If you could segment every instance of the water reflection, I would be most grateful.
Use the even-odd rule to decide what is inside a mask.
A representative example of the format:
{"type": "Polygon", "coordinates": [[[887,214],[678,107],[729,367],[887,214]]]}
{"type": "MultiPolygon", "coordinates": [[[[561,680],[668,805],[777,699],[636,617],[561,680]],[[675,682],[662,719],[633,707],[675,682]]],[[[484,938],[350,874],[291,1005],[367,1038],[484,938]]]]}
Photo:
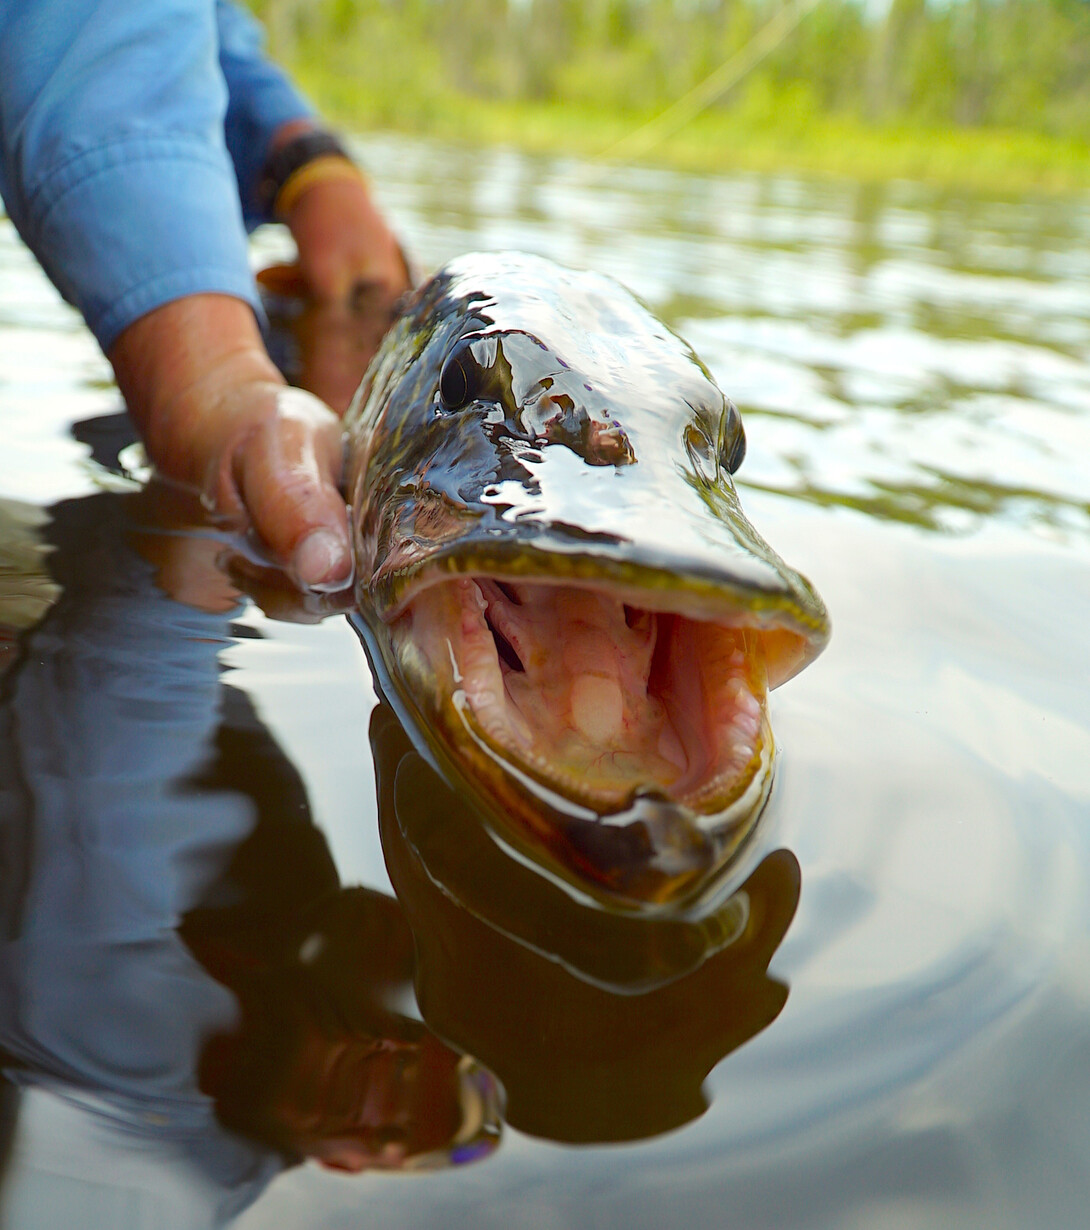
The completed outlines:
{"type": "MultiPolygon", "coordinates": [[[[322,832],[313,824],[303,783],[244,692],[227,684],[219,659],[240,609],[240,595],[217,565],[224,543],[179,518],[177,494],[155,487],[137,494],[104,494],[56,505],[44,536],[49,574],[60,590],[46,616],[26,633],[5,678],[0,713],[0,1038],[7,1075],[23,1092],[17,1127],[33,1144],[5,1181],[5,1226],[38,1225],[41,1207],[52,1209],[53,1225],[127,1226],[144,1199],[162,1211],[184,1189],[188,1224],[223,1225],[254,1199],[277,1172],[307,1156],[342,1170],[450,1164],[487,1154],[496,1144],[498,1093],[489,1075],[401,1010],[412,973],[412,938],[396,902],[367,888],[342,888],[322,832]]],[[[25,530],[21,537],[32,593],[42,594],[42,556],[25,530]]],[[[26,617],[26,597],[10,582],[3,615],[9,627],[26,617]]]]}
{"type": "MultiPolygon", "coordinates": [[[[135,1190],[160,1211],[180,1199],[187,1225],[225,1225],[256,1199],[275,1175],[307,1157],[341,1170],[435,1168],[486,1157],[499,1143],[502,1081],[512,1125],[555,1141],[621,1141],[653,1136],[691,1121],[707,1108],[702,1082],[716,1062],[775,1020],[789,992],[767,969],[797,907],[801,874],[792,854],[772,853],[731,897],[698,919],[644,919],[578,903],[568,891],[508,856],[419,755],[387,705],[375,709],[371,730],[385,855],[397,896],[342,884],[299,775],[246,693],[231,683],[220,653],[250,626],[238,623],[244,599],[223,566],[226,545],[177,491],[155,485],[59,503],[45,528],[17,507],[7,509],[9,560],[0,618],[17,642],[0,701],[0,1045],[16,1111],[7,1126],[19,1149],[2,1194],[7,1226],[35,1227],[44,1200],[60,1225],[129,1226],[135,1190]],[[414,979],[424,1022],[407,1011],[414,979]]],[[[104,435],[125,440],[116,421],[104,435]]]]}
{"type": "Polygon", "coordinates": [[[506,1121],[526,1133],[564,1142],[601,1142],[642,1139],[681,1126],[708,1108],[701,1084],[713,1066],[776,1019],[787,1000],[787,987],[767,974],[769,962],[784,936],[799,901],[800,871],[794,856],[784,849],[769,855],[739,890],[713,912],[696,920],[650,919],[606,911],[574,900],[568,892],[510,856],[493,841],[468,802],[454,793],[416,751],[388,705],[372,714],[371,739],[378,780],[383,844],[391,879],[416,938],[416,995],[425,1020],[439,1034],[475,1056],[500,1078],[507,1094],[506,1121]]]}

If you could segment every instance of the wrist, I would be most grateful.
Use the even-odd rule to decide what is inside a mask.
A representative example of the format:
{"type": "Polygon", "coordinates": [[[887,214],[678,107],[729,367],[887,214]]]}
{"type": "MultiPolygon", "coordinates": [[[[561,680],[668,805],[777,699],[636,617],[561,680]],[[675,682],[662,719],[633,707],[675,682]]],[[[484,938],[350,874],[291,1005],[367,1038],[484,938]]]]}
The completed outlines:
{"type": "Polygon", "coordinates": [[[367,179],[355,164],[337,155],[324,155],[308,162],[297,170],[284,182],[273,203],[273,216],[278,221],[285,222],[290,226],[294,209],[303,196],[318,186],[336,183],[356,185],[357,190],[366,193],[367,179]]]}
{"type": "Polygon", "coordinates": [[[263,168],[258,188],[258,198],[266,214],[279,221],[286,221],[298,199],[316,183],[337,180],[366,183],[365,177],[339,138],[331,132],[313,125],[303,126],[293,124],[286,126],[275,135],[263,168]]]}

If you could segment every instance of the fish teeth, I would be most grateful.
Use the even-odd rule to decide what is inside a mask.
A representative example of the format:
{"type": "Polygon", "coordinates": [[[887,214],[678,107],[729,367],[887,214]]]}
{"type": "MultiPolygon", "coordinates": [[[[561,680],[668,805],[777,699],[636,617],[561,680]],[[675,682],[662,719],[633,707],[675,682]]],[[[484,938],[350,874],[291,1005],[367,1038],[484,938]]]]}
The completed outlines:
{"type": "Polygon", "coordinates": [[[459,577],[422,593],[408,636],[430,665],[432,690],[452,679],[459,695],[455,707],[497,751],[568,797],[603,812],[622,806],[641,786],[667,790],[685,806],[708,813],[750,787],[764,740],[763,668],[758,641],[740,630],[645,612],[589,590],[549,585],[511,587],[486,578],[459,577]],[[499,638],[506,638],[526,669],[519,671],[500,661],[499,638]],[[657,690],[647,691],[653,656],[657,690]]]}

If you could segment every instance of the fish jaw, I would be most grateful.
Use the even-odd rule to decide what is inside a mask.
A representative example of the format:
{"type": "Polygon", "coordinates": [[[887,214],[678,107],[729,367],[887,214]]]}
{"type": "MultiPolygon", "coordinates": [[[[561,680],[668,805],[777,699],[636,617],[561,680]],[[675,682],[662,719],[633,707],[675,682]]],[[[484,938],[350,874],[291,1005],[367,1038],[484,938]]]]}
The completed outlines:
{"type": "Polygon", "coordinates": [[[579,886],[620,906],[676,908],[714,882],[757,822],[771,787],[774,747],[767,711],[769,654],[774,661],[786,632],[747,621],[745,609],[723,610],[717,622],[636,603],[656,601],[654,591],[641,595],[553,579],[442,576],[422,585],[372,641],[384,651],[387,670],[443,764],[469,787],[500,837],[579,886]]]}

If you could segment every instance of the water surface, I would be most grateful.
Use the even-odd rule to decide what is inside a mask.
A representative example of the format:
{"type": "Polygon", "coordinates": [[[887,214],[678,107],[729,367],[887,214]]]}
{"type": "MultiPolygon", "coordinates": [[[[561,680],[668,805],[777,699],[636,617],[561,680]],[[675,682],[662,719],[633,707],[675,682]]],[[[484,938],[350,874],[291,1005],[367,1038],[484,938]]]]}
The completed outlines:
{"type": "MultiPolygon", "coordinates": [[[[1087,890],[1090,847],[1090,201],[955,197],[903,182],[877,186],[750,175],[702,177],[638,169],[602,174],[577,163],[376,138],[360,146],[386,203],[422,266],[474,248],[522,248],[617,275],[689,339],[745,416],[750,448],[738,485],[747,514],[778,551],[815,581],[833,615],[834,639],[819,662],[772,698],[782,762],[767,821],[738,878],[743,895],[720,919],[726,943],[668,988],[632,994],[660,953],[681,964],[692,936],[581,932],[552,888],[488,862],[464,809],[431,780],[376,697],[364,655],[348,623],[284,624],[226,593],[220,609],[199,611],[163,594],[129,532],[161,517],[118,472],[106,419],[119,404],[94,343],[0,223],[0,383],[3,604],[12,636],[52,611],[6,678],[3,796],[4,1046],[19,1094],[7,1093],[9,1158],[0,1192],[6,1227],[236,1224],[242,1230],[375,1226],[1069,1227],[1082,1224],[1088,1191],[1090,1050],[1087,890]],[[402,1048],[422,1047],[437,1071],[467,1050],[507,1086],[509,1115],[465,1166],[437,1147],[428,1176],[337,1174],[220,1127],[196,1080],[209,1037],[230,1029],[260,970],[283,970],[306,965],[307,992],[352,1020],[382,1021],[402,1048]],[[34,545],[45,534],[55,549],[50,577],[34,545]],[[34,526],[61,499],[52,529],[34,526]]],[[[284,254],[283,237],[269,232],[254,244],[259,264],[284,254]]]]}

